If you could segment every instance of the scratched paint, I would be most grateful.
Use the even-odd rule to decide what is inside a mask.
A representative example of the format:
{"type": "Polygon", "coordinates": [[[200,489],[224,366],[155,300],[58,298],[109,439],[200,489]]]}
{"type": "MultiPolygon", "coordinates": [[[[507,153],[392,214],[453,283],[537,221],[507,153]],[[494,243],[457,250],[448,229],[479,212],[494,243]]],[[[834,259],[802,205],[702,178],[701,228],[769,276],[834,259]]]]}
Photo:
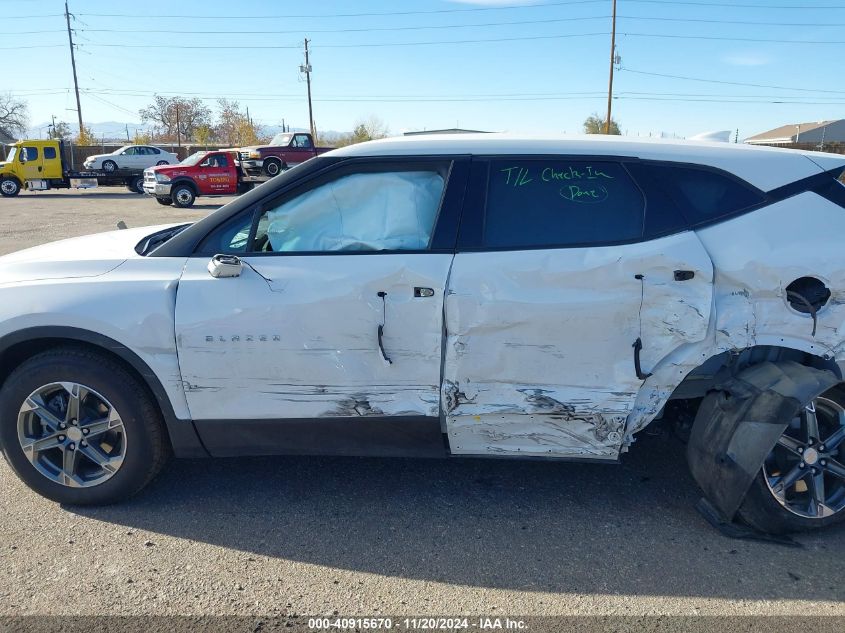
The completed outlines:
{"type": "Polygon", "coordinates": [[[338,417],[438,415],[442,334],[443,291],[452,255],[384,254],[360,256],[297,256],[244,258],[249,264],[238,278],[216,279],[207,274],[205,258],[190,259],[186,266],[177,295],[176,325],[179,359],[185,381],[193,386],[185,393],[193,419],[264,419],[338,417]],[[384,347],[391,364],[383,359],[378,344],[378,325],[384,321],[384,347]],[[432,288],[434,296],[414,297],[414,287],[432,288]],[[377,293],[387,292],[383,302],[377,293]]]}

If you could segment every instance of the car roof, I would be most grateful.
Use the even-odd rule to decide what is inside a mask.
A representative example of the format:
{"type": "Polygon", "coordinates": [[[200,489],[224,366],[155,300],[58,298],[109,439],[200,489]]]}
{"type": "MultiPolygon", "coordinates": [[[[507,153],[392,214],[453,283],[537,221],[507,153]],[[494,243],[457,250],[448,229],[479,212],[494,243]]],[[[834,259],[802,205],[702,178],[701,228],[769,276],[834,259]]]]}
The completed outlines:
{"type": "Polygon", "coordinates": [[[769,190],[821,172],[845,166],[845,156],[825,153],[717,142],[596,135],[538,137],[493,133],[475,134],[438,134],[391,138],[352,145],[330,152],[325,156],[348,157],[380,157],[423,155],[549,155],[634,158],[697,164],[718,168],[732,173],[763,190],[769,190]]]}

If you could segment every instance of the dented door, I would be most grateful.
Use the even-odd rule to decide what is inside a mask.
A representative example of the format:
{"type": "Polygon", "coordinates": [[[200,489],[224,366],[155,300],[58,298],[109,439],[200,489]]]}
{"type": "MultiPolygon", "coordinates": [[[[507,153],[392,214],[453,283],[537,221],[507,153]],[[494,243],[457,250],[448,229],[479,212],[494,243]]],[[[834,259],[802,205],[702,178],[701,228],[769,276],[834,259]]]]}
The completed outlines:
{"type": "Polygon", "coordinates": [[[712,290],[711,262],[694,233],[688,232],[656,240],[637,241],[643,210],[640,194],[621,167],[606,162],[558,159],[495,161],[473,165],[473,208],[466,208],[461,234],[467,241],[453,262],[446,299],[446,338],[442,400],[451,451],[456,454],[549,456],[615,460],[624,440],[626,421],[648,369],[680,345],[703,338],[708,328],[712,290]],[[595,243],[554,248],[533,248],[526,242],[552,239],[557,230],[563,243],[568,238],[595,243]],[[558,214],[579,214],[576,224],[554,227],[559,215],[544,215],[544,204],[558,214]],[[492,237],[465,229],[468,217],[489,229],[494,224],[492,237]],[[512,221],[493,218],[491,204],[516,214],[512,221]],[[640,362],[643,376],[635,374],[635,341],[641,342],[640,362]],[[603,203],[572,203],[572,191],[603,203]],[[524,230],[520,222],[539,223],[536,233],[524,230]],[[522,234],[523,244],[506,245],[511,235],[522,234]],[[686,271],[683,281],[675,281],[675,270],[686,271]],[[631,243],[602,244],[603,240],[631,243]],[[581,226],[596,220],[594,228],[581,226]]]}

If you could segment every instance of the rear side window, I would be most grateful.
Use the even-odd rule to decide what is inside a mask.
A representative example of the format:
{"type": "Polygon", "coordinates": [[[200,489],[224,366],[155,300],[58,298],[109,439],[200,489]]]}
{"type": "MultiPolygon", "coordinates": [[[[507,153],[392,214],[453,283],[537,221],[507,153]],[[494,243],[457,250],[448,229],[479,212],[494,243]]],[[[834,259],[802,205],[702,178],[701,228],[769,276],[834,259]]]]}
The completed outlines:
{"type": "Polygon", "coordinates": [[[54,147],[45,147],[44,150],[44,158],[47,159],[55,159],[56,157],[56,151],[54,147]]]}
{"type": "Polygon", "coordinates": [[[641,168],[649,171],[652,179],[659,183],[671,197],[688,221],[693,226],[733,214],[766,201],[762,193],[724,174],[704,169],[679,166],[643,164],[641,168]]]}
{"type": "Polygon", "coordinates": [[[492,161],[490,165],[483,236],[483,246],[493,248],[521,248],[560,247],[630,241],[642,238],[644,202],[642,194],[620,163],[605,161],[518,159],[492,161]]]}

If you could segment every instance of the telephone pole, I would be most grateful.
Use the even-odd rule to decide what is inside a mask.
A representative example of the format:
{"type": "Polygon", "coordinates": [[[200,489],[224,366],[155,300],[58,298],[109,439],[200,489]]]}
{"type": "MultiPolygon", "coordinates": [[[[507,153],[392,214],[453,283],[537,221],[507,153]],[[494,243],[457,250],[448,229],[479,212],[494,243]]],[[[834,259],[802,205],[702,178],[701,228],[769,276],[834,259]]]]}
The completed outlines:
{"type": "Polygon", "coordinates": [[[605,124],[605,134],[610,134],[612,107],[613,77],[614,73],[615,53],[616,17],[616,0],[613,0],[612,17],[612,28],[611,45],[610,58],[609,81],[608,93],[607,112],[607,116],[605,124]]]}
{"type": "Polygon", "coordinates": [[[310,41],[306,38],[304,41],[305,57],[305,64],[300,67],[300,71],[306,74],[308,104],[309,116],[310,130],[313,141],[316,145],[316,132],[313,117],[311,89],[311,76],[312,68],[310,64],[308,45],[310,41]]]}
{"type": "Polygon", "coordinates": [[[65,14],[67,26],[67,30],[69,39],[70,52],[73,74],[74,83],[78,117],[79,131],[79,136],[83,136],[84,132],[78,84],[75,61],[74,46],[72,38],[72,32],[70,26],[70,17],[67,0],[65,3],[65,14]]]}

